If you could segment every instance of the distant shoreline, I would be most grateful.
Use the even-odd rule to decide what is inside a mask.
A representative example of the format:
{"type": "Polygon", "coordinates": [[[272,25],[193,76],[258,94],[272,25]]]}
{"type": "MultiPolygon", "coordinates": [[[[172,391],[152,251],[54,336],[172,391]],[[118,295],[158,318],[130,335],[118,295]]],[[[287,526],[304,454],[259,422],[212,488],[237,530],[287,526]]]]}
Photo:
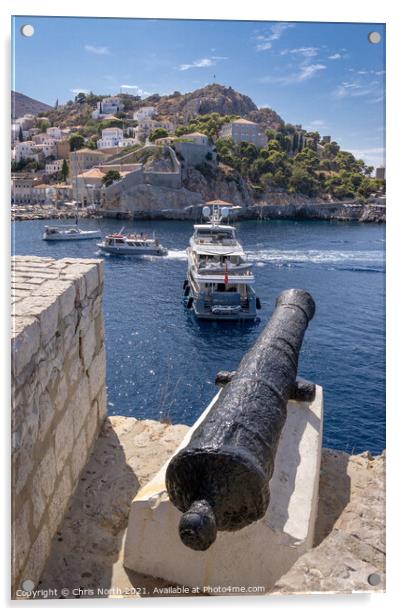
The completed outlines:
{"type": "MultiPolygon", "coordinates": [[[[330,221],[386,223],[386,206],[378,204],[363,204],[327,203],[309,204],[295,205],[290,204],[282,205],[255,205],[240,212],[234,216],[234,220],[317,220],[330,221]]],[[[98,210],[98,213],[79,212],[79,218],[105,218],[127,220],[195,220],[194,212],[185,212],[178,210],[165,210],[143,211],[129,212],[106,210],[98,210]]],[[[75,219],[75,212],[50,211],[44,212],[40,208],[30,212],[12,213],[11,221],[21,221],[55,219],[75,219]]]]}

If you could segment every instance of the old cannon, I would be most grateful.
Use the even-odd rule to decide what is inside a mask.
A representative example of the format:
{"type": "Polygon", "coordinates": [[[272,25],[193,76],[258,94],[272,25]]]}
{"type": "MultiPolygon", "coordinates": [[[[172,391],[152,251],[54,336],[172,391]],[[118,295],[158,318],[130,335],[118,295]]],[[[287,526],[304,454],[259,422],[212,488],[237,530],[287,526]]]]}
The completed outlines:
{"type": "Polygon", "coordinates": [[[302,289],[289,289],[278,295],[274,312],[269,322],[250,351],[244,356],[236,372],[231,374],[219,398],[204,420],[194,432],[189,443],[172,458],[166,470],[166,485],[170,500],[182,514],[179,525],[179,535],[185,545],[195,550],[206,550],[216,539],[217,531],[236,531],[263,517],[270,501],[269,482],[273,473],[275,456],[280,436],[286,420],[288,400],[299,392],[301,400],[315,395],[309,385],[304,386],[296,381],[299,353],[307,325],[314,315],[315,305],[311,296],[302,289]]]}

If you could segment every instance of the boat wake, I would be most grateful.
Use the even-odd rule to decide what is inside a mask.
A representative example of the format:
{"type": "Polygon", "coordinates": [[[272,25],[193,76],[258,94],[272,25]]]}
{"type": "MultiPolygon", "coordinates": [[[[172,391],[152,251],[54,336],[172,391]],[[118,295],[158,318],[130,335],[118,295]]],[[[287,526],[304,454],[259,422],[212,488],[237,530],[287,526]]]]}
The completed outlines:
{"type": "Polygon", "coordinates": [[[284,251],[272,249],[274,250],[262,250],[248,251],[247,255],[250,260],[254,261],[256,265],[262,266],[268,263],[279,265],[294,265],[307,263],[336,265],[339,264],[352,264],[357,266],[357,264],[382,267],[384,264],[384,252],[379,250],[371,251],[347,251],[325,250],[327,251],[311,250],[306,251],[298,250],[292,250],[284,251]]]}

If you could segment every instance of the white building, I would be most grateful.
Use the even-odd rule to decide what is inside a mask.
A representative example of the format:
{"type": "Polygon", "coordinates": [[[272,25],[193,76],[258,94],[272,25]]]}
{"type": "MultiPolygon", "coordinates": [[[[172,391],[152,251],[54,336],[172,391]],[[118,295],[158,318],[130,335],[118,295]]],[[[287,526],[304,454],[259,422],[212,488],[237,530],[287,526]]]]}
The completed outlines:
{"type": "Polygon", "coordinates": [[[192,132],[194,133],[185,134],[180,137],[180,139],[184,139],[196,144],[201,145],[209,145],[209,140],[208,136],[202,133],[198,132],[192,132]]]}
{"type": "Polygon", "coordinates": [[[128,137],[121,139],[118,143],[118,147],[127,147],[135,145],[139,143],[137,139],[133,138],[126,138],[128,137]]]}
{"type": "Polygon", "coordinates": [[[62,137],[62,132],[60,128],[58,127],[48,127],[46,131],[47,136],[54,139],[55,140],[60,140],[62,137]]]}
{"type": "Polygon", "coordinates": [[[251,143],[258,147],[262,147],[266,145],[267,141],[266,135],[262,132],[260,127],[257,123],[241,118],[225,124],[221,127],[220,136],[222,138],[229,138],[233,140],[233,142],[237,144],[243,142],[251,143]]]}
{"type": "Polygon", "coordinates": [[[38,154],[41,154],[46,158],[50,156],[55,156],[56,154],[56,149],[55,142],[53,139],[51,143],[40,143],[33,146],[33,151],[38,154]]]}
{"type": "Polygon", "coordinates": [[[102,138],[97,141],[97,149],[106,149],[111,148],[118,147],[119,142],[123,140],[123,130],[119,128],[115,127],[110,127],[102,130],[102,138]]]}
{"type": "Polygon", "coordinates": [[[92,118],[95,119],[102,118],[106,115],[111,114],[113,115],[118,112],[123,111],[124,105],[119,97],[107,97],[101,100],[103,101],[98,101],[96,110],[92,114],[92,118]]]}
{"type": "Polygon", "coordinates": [[[146,118],[150,118],[154,116],[156,113],[156,108],[152,106],[147,106],[141,108],[135,112],[134,111],[133,118],[133,119],[138,121],[139,122],[146,119],[146,118]]]}
{"type": "Polygon", "coordinates": [[[45,167],[45,173],[50,175],[55,174],[61,172],[63,165],[63,159],[59,159],[61,160],[56,160],[46,164],[45,167]]]}
{"type": "Polygon", "coordinates": [[[22,160],[30,158],[38,161],[38,153],[34,149],[34,143],[31,141],[26,141],[24,142],[16,142],[13,152],[12,157],[18,164],[22,160]]]}

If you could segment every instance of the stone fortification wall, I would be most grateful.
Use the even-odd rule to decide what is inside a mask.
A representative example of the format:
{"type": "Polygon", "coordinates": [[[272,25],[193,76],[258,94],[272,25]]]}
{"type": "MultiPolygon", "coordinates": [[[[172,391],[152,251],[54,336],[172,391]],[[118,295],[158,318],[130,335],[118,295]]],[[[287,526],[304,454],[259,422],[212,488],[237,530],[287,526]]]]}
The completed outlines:
{"type": "Polygon", "coordinates": [[[13,593],[20,590],[25,579],[36,584],[49,554],[51,542],[61,524],[70,499],[106,414],[104,325],[102,309],[103,265],[102,260],[55,259],[17,256],[12,259],[12,391],[13,395],[12,418],[12,543],[13,547],[12,570],[13,593]]]}

